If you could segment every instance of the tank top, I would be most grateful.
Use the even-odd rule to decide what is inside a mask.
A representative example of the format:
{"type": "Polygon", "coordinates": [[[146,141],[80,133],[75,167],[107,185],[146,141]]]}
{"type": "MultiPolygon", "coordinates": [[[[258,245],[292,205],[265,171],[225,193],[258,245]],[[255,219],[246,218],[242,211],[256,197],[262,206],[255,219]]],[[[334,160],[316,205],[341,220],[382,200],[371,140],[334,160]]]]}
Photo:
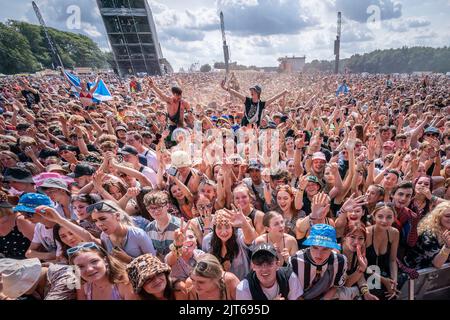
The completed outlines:
{"type": "MultiPolygon", "coordinates": [[[[122,298],[120,295],[119,290],[116,284],[113,284],[111,296],[111,299],[109,300],[122,300],[122,298]]],[[[85,292],[87,300],[92,300],[92,283],[87,283],[85,288],[85,292]]]]}
{"type": "Polygon", "coordinates": [[[178,108],[176,114],[172,116],[169,113],[168,115],[169,119],[175,124],[178,125],[180,120],[181,106],[181,99],[178,104],[178,108]]]}
{"type": "Polygon", "coordinates": [[[93,97],[91,93],[90,92],[84,93],[85,92],[80,92],[79,96],[81,97],[79,98],[85,98],[92,99],[93,97]]]}
{"type": "Polygon", "coordinates": [[[0,253],[4,255],[5,257],[15,259],[26,259],[25,254],[29,247],[32,242],[22,234],[19,230],[16,222],[14,228],[6,236],[0,237],[0,253]]]}
{"type": "Polygon", "coordinates": [[[391,244],[389,236],[389,232],[387,229],[386,233],[387,232],[388,241],[386,253],[379,255],[376,252],[374,246],[374,231],[372,234],[372,243],[366,250],[366,256],[368,263],[369,267],[371,265],[376,265],[380,268],[381,274],[384,277],[390,277],[390,258],[391,244]]]}

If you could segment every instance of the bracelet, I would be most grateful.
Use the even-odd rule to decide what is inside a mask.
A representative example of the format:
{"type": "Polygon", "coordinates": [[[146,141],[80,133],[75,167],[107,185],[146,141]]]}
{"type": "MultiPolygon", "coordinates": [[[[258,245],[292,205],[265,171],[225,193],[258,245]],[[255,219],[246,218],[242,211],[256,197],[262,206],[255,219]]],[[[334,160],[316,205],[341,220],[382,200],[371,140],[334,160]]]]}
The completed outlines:
{"type": "Polygon", "coordinates": [[[435,202],[436,201],[438,197],[434,195],[433,194],[430,200],[433,202],[435,202]]]}
{"type": "Polygon", "coordinates": [[[366,160],[367,163],[373,163],[375,161],[373,160],[366,160]]]}
{"type": "Polygon", "coordinates": [[[367,287],[363,287],[361,290],[361,295],[363,296],[368,293],[369,293],[369,289],[367,287]]]}

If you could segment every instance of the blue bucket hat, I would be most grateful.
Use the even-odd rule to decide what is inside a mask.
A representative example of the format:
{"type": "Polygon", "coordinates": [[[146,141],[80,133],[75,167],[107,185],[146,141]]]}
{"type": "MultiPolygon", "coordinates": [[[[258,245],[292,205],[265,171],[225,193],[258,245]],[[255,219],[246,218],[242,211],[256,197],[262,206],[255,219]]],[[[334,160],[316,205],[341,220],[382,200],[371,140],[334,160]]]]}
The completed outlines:
{"type": "Polygon", "coordinates": [[[46,206],[53,207],[53,203],[49,197],[43,194],[37,193],[26,193],[21,196],[19,200],[18,205],[12,210],[15,212],[25,212],[33,214],[35,213],[35,209],[39,206],[46,206]]]}
{"type": "Polygon", "coordinates": [[[334,249],[341,250],[340,244],[337,244],[336,235],[336,230],[332,226],[325,224],[316,224],[311,227],[311,231],[309,236],[303,245],[310,246],[319,246],[334,249]]]}

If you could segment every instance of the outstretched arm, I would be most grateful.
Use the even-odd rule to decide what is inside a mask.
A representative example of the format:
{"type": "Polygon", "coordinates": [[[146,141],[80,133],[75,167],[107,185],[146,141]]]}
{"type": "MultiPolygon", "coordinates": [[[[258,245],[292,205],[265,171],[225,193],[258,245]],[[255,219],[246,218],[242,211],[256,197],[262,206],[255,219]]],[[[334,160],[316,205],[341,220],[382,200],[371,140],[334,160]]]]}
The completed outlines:
{"type": "Polygon", "coordinates": [[[148,78],[148,83],[150,87],[161,99],[167,103],[169,103],[171,102],[171,98],[168,96],[157,87],[153,80],[154,79],[148,78]]]}
{"type": "Polygon", "coordinates": [[[275,101],[284,96],[289,92],[286,89],[284,90],[271,98],[267,100],[266,101],[266,107],[268,106],[275,101]]]}
{"type": "Polygon", "coordinates": [[[232,95],[238,98],[243,102],[245,102],[246,98],[246,96],[235,90],[231,88],[227,87],[225,87],[225,81],[222,81],[221,86],[221,88],[227,91],[232,95]]]}

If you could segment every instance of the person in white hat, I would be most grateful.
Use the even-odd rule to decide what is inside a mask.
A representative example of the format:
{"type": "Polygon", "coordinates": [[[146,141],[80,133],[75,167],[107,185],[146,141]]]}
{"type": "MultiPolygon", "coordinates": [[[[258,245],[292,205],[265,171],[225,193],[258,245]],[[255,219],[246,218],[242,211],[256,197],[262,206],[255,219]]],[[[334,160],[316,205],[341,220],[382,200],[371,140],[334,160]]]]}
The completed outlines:
{"type": "Polygon", "coordinates": [[[172,153],[171,158],[171,166],[176,169],[175,177],[191,190],[192,193],[197,193],[198,189],[200,183],[201,177],[198,171],[192,168],[192,161],[190,155],[184,151],[179,150],[172,153]]]}
{"type": "Polygon", "coordinates": [[[4,299],[17,300],[31,299],[44,300],[75,300],[75,290],[78,281],[75,270],[71,266],[51,264],[47,267],[43,266],[38,258],[20,260],[5,258],[0,260],[0,273],[2,281],[2,289],[0,295],[0,300],[4,299]]]}

